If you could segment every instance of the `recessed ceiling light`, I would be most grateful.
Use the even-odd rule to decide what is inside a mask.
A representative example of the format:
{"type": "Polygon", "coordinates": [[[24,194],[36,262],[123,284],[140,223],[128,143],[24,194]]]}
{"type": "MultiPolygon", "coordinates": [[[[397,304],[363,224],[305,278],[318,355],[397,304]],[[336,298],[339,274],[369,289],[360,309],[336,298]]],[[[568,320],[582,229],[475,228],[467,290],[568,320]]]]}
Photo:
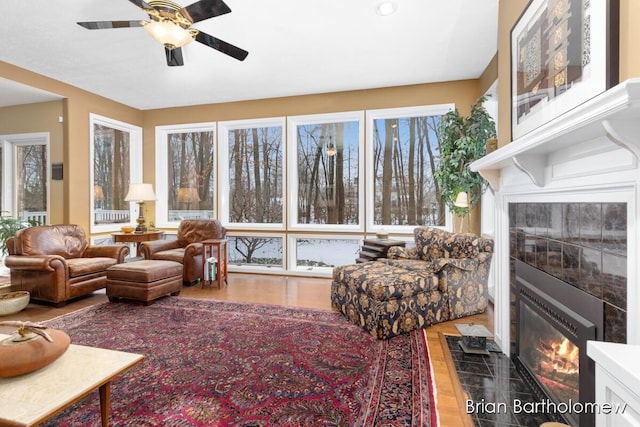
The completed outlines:
{"type": "Polygon", "coordinates": [[[376,11],[379,15],[383,16],[387,16],[394,13],[397,9],[397,5],[395,2],[391,1],[384,1],[380,3],[379,3],[377,7],[376,6],[376,11]]]}

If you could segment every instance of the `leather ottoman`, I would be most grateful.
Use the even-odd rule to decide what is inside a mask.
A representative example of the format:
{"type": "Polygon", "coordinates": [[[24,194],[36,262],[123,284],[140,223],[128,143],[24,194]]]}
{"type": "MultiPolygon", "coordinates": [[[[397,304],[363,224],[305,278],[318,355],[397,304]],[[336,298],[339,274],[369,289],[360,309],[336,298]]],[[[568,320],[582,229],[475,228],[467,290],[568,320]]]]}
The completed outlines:
{"type": "Polygon", "coordinates": [[[117,264],[107,269],[106,293],[110,301],[117,299],[127,299],[141,301],[147,304],[156,299],[167,294],[178,296],[182,288],[182,264],[173,261],[155,260],[142,260],[117,264]]]}

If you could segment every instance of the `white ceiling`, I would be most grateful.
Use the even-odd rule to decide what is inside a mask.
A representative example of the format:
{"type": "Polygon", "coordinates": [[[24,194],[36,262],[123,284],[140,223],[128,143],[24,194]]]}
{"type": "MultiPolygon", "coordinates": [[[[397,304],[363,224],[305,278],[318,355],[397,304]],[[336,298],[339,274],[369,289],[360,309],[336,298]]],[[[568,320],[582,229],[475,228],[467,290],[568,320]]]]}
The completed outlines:
{"type": "MultiPolygon", "coordinates": [[[[165,61],[164,48],[150,37],[143,28],[88,30],[77,25],[76,21],[135,20],[149,18],[142,10],[126,0],[1,0],[4,13],[0,14],[0,60],[61,81],[139,109],[147,109],[244,100],[478,78],[497,51],[498,0],[396,0],[397,10],[392,16],[379,16],[375,10],[379,0],[224,0],[233,12],[196,23],[193,27],[249,51],[249,55],[243,63],[194,41],[183,48],[185,66],[168,68],[165,61]]],[[[54,95],[30,90],[0,78],[0,106],[49,100],[54,95]]],[[[193,0],[173,0],[182,6],[189,5],[193,0]]]]}

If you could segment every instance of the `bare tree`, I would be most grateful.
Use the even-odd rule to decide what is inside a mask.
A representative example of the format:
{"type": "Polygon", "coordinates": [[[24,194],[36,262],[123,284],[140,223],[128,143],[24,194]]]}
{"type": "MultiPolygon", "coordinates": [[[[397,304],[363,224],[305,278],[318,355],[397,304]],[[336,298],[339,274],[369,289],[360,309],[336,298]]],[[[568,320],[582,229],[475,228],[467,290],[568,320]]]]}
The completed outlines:
{"type": "Polygon", "coordinates": [[[234,247],[237,252],[242,255],[246,263],[250,264],[254,263],[254,255],[256,251],[264,246],[269,243],[270,239],[263,238],[249,237],[236,237],[234,247]]]}
{"type": "Polygon", "coordinates": [[[382,173],[382,224],[391,224],[391,204],[392,178],[393,132],[392,121],[388,120],[385,120],[385,136],[383,160],[382,173]]]}

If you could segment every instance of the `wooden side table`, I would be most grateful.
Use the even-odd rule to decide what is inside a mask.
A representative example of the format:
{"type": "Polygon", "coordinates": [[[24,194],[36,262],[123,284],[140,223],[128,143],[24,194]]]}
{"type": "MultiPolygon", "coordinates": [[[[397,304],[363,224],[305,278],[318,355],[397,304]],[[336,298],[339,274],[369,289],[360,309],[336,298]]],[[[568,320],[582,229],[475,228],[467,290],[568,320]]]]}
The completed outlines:
{"type": "Polygon", "coordinates": [[[127,233],[119,232],[111,234],[114,242],[119,243],[136,243],[136,257],[140,257],[140,243],[146,241],[150,241],[162,239],[164,235],[164,231],[146,231],[148,232],[136,233],[137,232],[127,233]]]}
{"type": "MultiPolygon", "coordinates": [[[[205,285],[205,270],[207,266],[207,259],[214,256],[214,248],[216,249],[217,265],[217,271],[216,278],[219,290],[223,279],[226,285],[227,283],[227,243],[226,239],[210,239],[202,242],[202,289],[205,285]]],[[[212,283],[211,275],[209,275],[208,285],[212,283]]]]}

